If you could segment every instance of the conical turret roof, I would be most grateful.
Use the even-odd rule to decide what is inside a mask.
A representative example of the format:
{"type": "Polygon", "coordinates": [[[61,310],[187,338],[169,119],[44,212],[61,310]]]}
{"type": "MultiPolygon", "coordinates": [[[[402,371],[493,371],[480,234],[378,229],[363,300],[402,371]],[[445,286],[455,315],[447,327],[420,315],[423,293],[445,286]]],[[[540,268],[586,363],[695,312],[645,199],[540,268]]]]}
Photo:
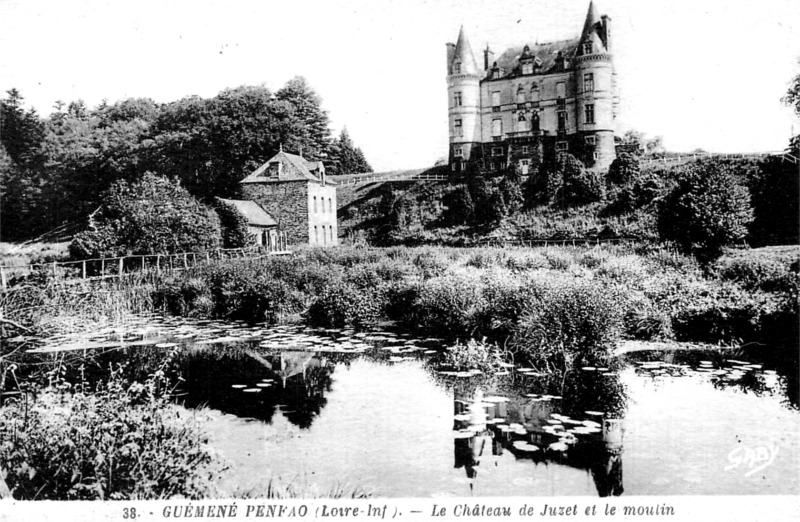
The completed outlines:
{"type": "Polygon", "coordinates": [[[452,63],[451,61],[450,67],[451,73],[453,70],[453,64],[457,63],[461,63],[460,72],[462,74],[479,74],[478,68],[468,39],[465,32],[463,25],[462,25],[455,48],[452,63]]]}

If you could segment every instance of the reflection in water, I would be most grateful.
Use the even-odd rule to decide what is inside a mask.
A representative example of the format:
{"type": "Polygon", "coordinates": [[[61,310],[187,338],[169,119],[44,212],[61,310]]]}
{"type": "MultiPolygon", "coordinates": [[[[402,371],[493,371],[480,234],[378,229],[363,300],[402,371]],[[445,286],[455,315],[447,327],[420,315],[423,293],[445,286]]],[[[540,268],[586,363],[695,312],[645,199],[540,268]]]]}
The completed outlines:
{"type": "MultiPolygon", "coordinates": [[[[623,492],[622,456],[624,432],[625,390],[616,372],[591,369],[572,372],[563,378],[563,389],[571,394],[563,396],[530,393],[523,395],[526,387],[516,388],[516,394],[500,397],[498,387],[491,388],[486,396],[480,388],[474,390],[472,396],[462,392],[454,395],[454,446],[455,468],[464,468],[472,490],[482,460],[489,456],[497,457],[507,450],[518,459],[529,459],[536,463],[555,463],[589,471],[600,496],[620,496],[623,492]]],[[[536,383],[528,383],[528,388],[537,388],[536,383]]]]}
{"type": "Polygon", "coordinates": [[[308,429],[326,403],[325,392],[330,390],[331,378],[335,365],[327,354],[305,351],[284,351],[260,354],[251,349],[222,349],[216,347],[212,349],[191,350],[182,355],[180,366],[186,392],[185,404],[190,407],[204,405],[236,416],[253,418],[270,423],[277,409],[292,423],[304,429],[308,429]]]}

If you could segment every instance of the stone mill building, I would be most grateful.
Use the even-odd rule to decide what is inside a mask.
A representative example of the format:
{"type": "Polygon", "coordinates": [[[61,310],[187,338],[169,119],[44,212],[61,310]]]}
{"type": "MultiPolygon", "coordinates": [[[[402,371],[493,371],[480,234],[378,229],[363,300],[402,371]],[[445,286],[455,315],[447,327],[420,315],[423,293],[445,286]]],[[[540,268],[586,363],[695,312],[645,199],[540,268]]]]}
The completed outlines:
{"type": "Polygon", "coordinates": [[[332,246],[338,243],[336,186],[326,178],[323,162],[308,161],[301,156],[287,153],[282,150],[240,182],[240,191],[244,199],[254,202],[261,207],[277,222],[278,228],[285,235],[287,244],[307,244],[321,246],[332,246]]]}
{"type": "Polygon", "coordinates": [[[449,162],[452,171],[460,172],[472,161],[485,170],[500,170],[517,163],[525,175],[546,157],[560,151],[572,153],[588,167],[607,168],[615,157],[614,126],[618,101],[612,51],[612,25],[609,16],[600,16],[591,1],[582,30],[575,38],[548,43],[527,43],[507,49],[497,56],[487,47],[483,52],[481,68],[478,64],[463,26],[455,44],[447,43],[447,81],[450,131],[449,162]]]}

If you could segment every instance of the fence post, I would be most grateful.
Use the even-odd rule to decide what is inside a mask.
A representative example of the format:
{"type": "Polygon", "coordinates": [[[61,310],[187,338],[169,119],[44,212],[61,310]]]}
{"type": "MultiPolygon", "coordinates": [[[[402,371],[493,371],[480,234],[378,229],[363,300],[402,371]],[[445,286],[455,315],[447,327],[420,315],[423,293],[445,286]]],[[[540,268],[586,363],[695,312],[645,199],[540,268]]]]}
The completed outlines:
{"type": "Polygon", "coordinates": [[[188,269],[188,262],[187,253],[184,253],[183,256],[183,264],[185,269],[188,269]]]}
{"type": "Polygon", "coordinates": [[[0,266],[0,284],[4,290],[5,289],[7,288],[7,281],[6,274],[4,268],[5,267],[0,266]]]}
{"type": "Polygon", "coordinates": [[[101,260],[101,276],[102,278],[105,274],[105,258],[104,256],[101,260]]]}
{"type": "Polygon", "coordinates": [[[118,273],[118,277],[122,278],[124,262],[124,257],[120,257],[119,260],[118,273]]]}
{"type": "Polygon", "coordinates": [[[87,275],[86,262],[84,259],[82,262],[82,279],[86,279],[87,275]]]}
{"type": "Polygon", "coordinates": [[[52,264],[52,270],[53,276],[56,276],[57,274],[57,264],[58,263],[54,262],[52,264]]]}
{"type": "Polygon", "coordinates": [[[161,272],[160,263],[160,255],[161,254],[157,255],[157,272],[159,273],[161,272]]]}
{"type": "Polygon", "coordinates": [[[144,255],[142,255],[141,264],[141,270],[144,271],[145,269],[145,262],[146,256],[144,255]]]}

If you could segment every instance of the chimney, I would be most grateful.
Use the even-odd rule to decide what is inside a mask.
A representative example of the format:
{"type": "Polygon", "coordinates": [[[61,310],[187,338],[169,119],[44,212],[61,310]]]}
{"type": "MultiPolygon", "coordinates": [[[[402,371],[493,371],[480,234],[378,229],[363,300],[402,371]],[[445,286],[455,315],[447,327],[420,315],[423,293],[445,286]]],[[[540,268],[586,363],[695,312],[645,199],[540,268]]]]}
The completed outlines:
{"type": "Polygon", "coordinates": [[[490,49],[488,43],[487,46],[485,50],[484,51],[484,69],[485,71],[489,69],[491,64],[494,63],[494,54],[490,49]]]}
{"type": "Polygon", "coordinates": [[[447,43],[447,64],[446,62],[447,73],[450,74],[451,72],[451,66],[455,52],[455,47],[456,47],[454,43],[447,43]]]}
{"type": "Polygon", "coordinates": [[[611,18],[607,15],[602,15],[601,18],[604,31],[606,51],[611,52],[611,18]]]}

